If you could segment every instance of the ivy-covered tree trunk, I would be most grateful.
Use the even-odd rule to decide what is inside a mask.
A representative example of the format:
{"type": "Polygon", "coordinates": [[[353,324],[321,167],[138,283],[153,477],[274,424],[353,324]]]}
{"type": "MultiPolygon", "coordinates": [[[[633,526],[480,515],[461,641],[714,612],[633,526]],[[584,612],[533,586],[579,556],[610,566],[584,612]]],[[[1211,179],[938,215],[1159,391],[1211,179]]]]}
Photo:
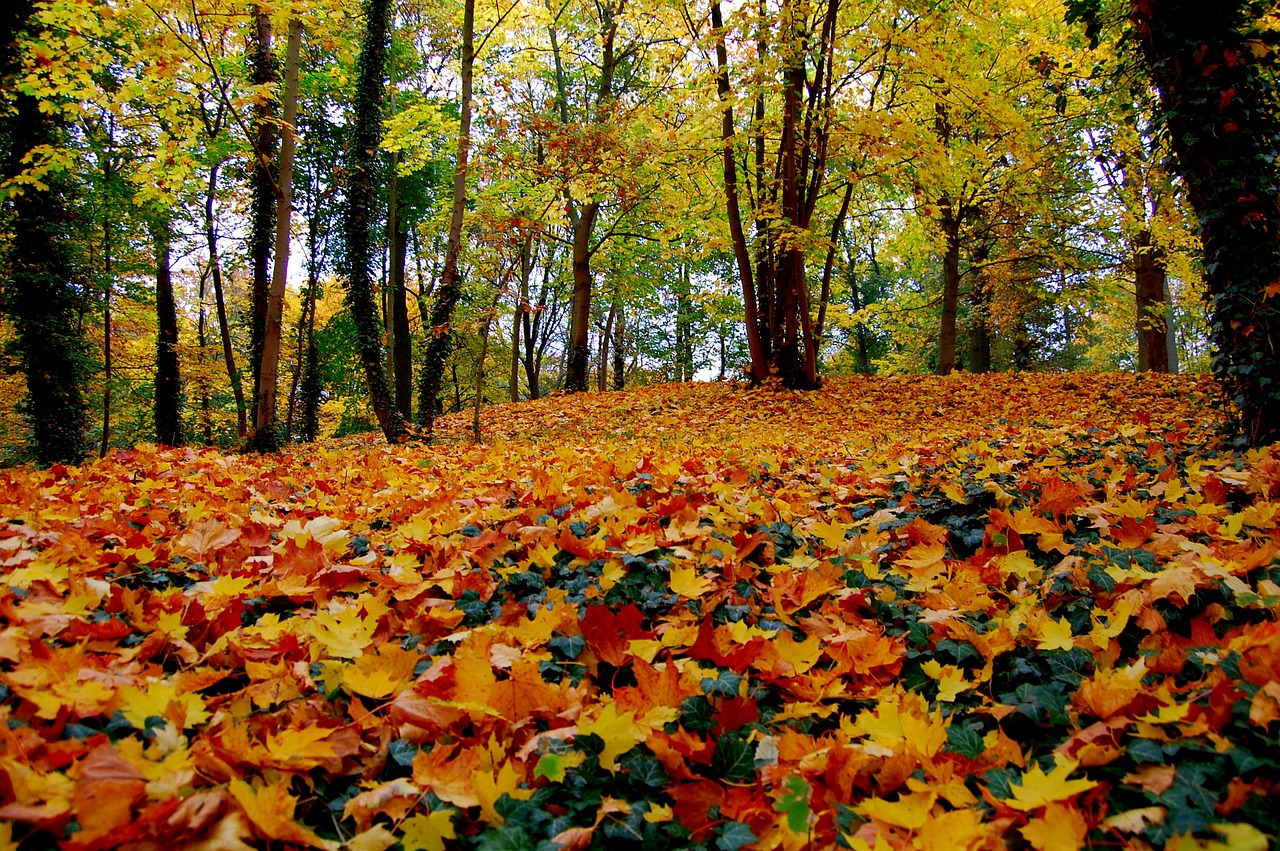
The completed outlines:
{"type": "Polygon", "coordinates": [[[154,225],[153,237],[156,278],[156,307],[157,327],[154,420],[157,443],[169,446],[181,446],[184,442],[181,412],[182,406],[182,389],[178,354],[179,334],[171,268],[171,228],[169,222],[161,221],[154,225]]]}
{"type": "MultiPolygon", "coordinates": [[[[9,240],[0,265],[0,304],[15,330],[14,346],[27,385],[25,408],[35,460],[42,465],[79,462],[88,450],[87,435],[88,408],[82,392],[87,347],[77,320],[82,276],[76,268],[70,235],[72,184],[65,174],[55,171],[44,176],[45,189],[30,185],[9,202],[9,240]]],[[[62,134],[56,118],[41,111],[35,98],[24,93],[15,93],[0,130],[5,146],[3,176],[17,175],[26,167],[22,160],[37,146],[60,147],[62,134]]],[[[8,92],[16,92],[12,82],[18,68],[16,37],[30,20],[34,4],[19,0],[8,5],[0,20],[0,83],[8,92]]]]}
{"type": "MultiPolygon", "coordinates": [[[[276,150],[277,142],[274,101],[264,98],[257,101],[254,108],[253,139],[253,159],[250,179],[252,194],[250,217],[249,251],[252,270],[252,294],[250,370],[254,378],[251,415],[256,424],[260,389],[260,369],[267,330],[268,304],[271,285],[271,254],[276,224],[277,198],[276,169],[276,150]]],[[[277,71],[272,51],[272,30],[270,17],[265,7],[255,7],[255,34],[251,50],[251,79],[255,86],[267,86],[277,82],[277,71]]]]}
{"type": "Polygon", "coordinates": [[[382,329],[371,268],[375,258],[373,240],[377,206],[376,155],[382,135],[382,114],[389,26],[389,0],[368,0],[365,7],[366,19],[365,37],[358,63],[353,125],[346,170],[345,201],[342,218],[346,250],[346,301],[356,327],[357,343],[374,412],[387,442],[399,442],[406,434],[405,422],[396,406],[383,366],[382,329]]]}
{"type": "Polygon", "coordinates": [[[461,82],[460,129],[454,179],[451,217],[447,240],[445,262],[432,308],[419,389],[419,421],[426,426],[429,437],[433,426],[437,400],[442,383],[444,366],[452,347],[453,336],[450,327],[453,311],[461,295],[459,268],[461,249],[461,234],[465,210],[467,171],[470,146],[471,112],[474,57],[473,37],[475,0],[465,0],[461,52],[461,82]]]}
{"type": "Polygon", "coordinates": [[[1161,106],[1179,169],[1201,222],[1212,335],[1215,345],[1214,370],[1238,408],[1246,435],[1255,445],[1280,440],[1280,173],[1275,166],[1280,159],[1280,74],[1273,34],[1263,30],[1274,5],[1266,0],[1226,0],[1208,5],[1200,0],[1133,0],[1129,16],[1145,61],[1160,94],[1161,106]]]}

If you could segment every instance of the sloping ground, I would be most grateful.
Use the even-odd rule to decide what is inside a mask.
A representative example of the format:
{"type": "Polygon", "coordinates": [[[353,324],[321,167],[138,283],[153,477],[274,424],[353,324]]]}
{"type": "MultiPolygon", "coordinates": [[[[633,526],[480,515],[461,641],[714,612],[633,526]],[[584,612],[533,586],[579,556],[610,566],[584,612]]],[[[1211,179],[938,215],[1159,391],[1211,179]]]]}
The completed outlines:
{"type": "Polygon", "coordinates": [[[1218,441],[1211,386],[1199,379],[1072,375],[835,381],[818,394],[693,384],[527,403],[485,411],[485,447],[465,444],[466,416],[446,421],[436,448],[349,441],[265,458],[143,448],[77,469],[3,474],[0,498],[0,813],[0,847],[149,848],[349,847],[353,849],[763,848],[1264,847],[1276,831],[1280,757],[1280,461],[1272,450],[1237,453],[1218,441]]]}

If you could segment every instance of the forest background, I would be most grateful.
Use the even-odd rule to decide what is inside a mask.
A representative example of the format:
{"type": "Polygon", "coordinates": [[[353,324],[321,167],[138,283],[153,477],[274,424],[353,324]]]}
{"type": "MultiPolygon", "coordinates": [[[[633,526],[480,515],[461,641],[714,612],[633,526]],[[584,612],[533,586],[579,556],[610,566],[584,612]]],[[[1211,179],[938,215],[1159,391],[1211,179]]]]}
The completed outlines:
{"type": "Polygon", "coordinates": [[[547,394],[696,378],[775,377],[791,388],[817,387],[823,375],[1010,370],[1216,370],[1256,439],[1274,431],[1275,200],[1277,10],[1265,3],[1233,3],[1208,16],[1177,3],[1024,0],[886,4],[848,0],[694,4],[647,0],[415,3],[271,3],[55,0],[11,5],[3,34],[6,105],[4,360],[0,437],[5,459],[71,460],[142,441],[273,446],[378,428],[395,440],[444,411],[547,394]]]}

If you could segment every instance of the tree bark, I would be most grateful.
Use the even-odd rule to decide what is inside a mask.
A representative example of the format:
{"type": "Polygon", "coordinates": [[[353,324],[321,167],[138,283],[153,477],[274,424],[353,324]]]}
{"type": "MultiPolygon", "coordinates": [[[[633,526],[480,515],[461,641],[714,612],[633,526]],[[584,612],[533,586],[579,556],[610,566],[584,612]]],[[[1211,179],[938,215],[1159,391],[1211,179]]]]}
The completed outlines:
{"type": "Polygon", "coordinates": [[[181,446],[184,442],[181,414],[182,396],[178,351],[179,337],[176,305],[172,283],[170,254],[171,230],[168,221],[162,221],[155,226],[153,236],[156,284],[157,342],[154,411],[154,422],[157,441],[166,446],[181,446]]]}
{"type": "MultiPolygon", "coordinates": [[[[599,208],[599,203],[591,202],[581,206],[572,226],[573,241],[572,256],[573,287],[571,301],[567,367],[564,388],[567,392],[581,392],[588,390],[590,312],[592,293],[592,275],[590,269],[591,249],[590,240],[599,208]]],[[[566,204],[575,204],[570,198],[566,204]]]]}
{"type": "Polygon", "coordinates": [[[744,323],[750,357],[750,376],[754,384],[762,383],[768,376],[769,369],[761,339],[756,292],[749,250],[743,228],[738,196],[737,169],[734,153],[735,133],[732,110],[725,31],[719,0],[712,0],[711,7],[712,24],[716,37],[717,90],[722,112],[721,131],[724,188],[727,214],[744,306],[744,323]]]}
{"type": "Polygon", "coordinates": [[[956,340],[960,274],[959,266],[960,244],[960,221],[949,199],[944,198],[941,205],[945,211],[941,223],[944,238],[942,306],[939,339],[939,357],[936,371],[938,375],[949,375],[954,371],[956,364],[956,340]]]}
{"type": "MultiPolygon", "coordinates": [[[[30,439],[36,462],[43,466],[81,461],[87,453],[88,408],[82,393],[86,344],[76,318],[82,277],[76,267],[70,238],[74,189],[66,175],[56,171],[45,178],[46,188],[31,186],[12,199],[4,259],[8,274],[0,278],[0,305],[6,311],[16,335],[16,346],[26,383],[30,439]]],[[[25,156],[39,145],[61,147],[63,134],[56,118],[41,112],[37,99],[20,91],[12,94],[11,113],[1,119],[0,138],[8,141],[4,165],[6,178],[23,172],[25,156]]],[[[15,31],[26,25],[33,5],[21,0],[5,13],[16,21],[15,31]]],[[[17,58],[8,56],[16,42],[0,44],[0,74],[14,70],[17,58]]]]}
{"type": "Polygon", "coordinates": [[[214,209],[219,169],[219,164],[211,165],[205,204],[204,222],[210,275],[214,288],[215,306],[222,348],[222,353],[237,410],[237,435],[241,438],[247,437],[247,411],[240,373],[236,366],[224,294],[220,265],[215,213],[214,209]]]}
{"type": "Polygon", "coordinates": [[[1164,297],[1167,289],[1164,261],[1159,250],[1154,244],[1150,230],[1144,228],[1135,236],[1133,244],[1133,262],[1135,274],[1136,308],[1137,371],[1169,372],[1167,321],[1168,307],[1164,297]]]}
{"type": "Polygon", "coordinates": [[[113,374],[112,316],[111,310],[113,293],[111,241],[110,223],[104,219],[103,226],[103,274],[105,282],[103,310],[103,345],[104,383],[102,417],[102,433],[99,451],[99,458],[105,457],[110,442],[113,374]]]}
{"type": "Polygon", "coordinates": [[[1199,215],[1205,255],[1206,285],[1215,348],[1214,370],[1240,412],[1242,430],[1255,445],[1280,440],[1280,301],[1271,289],[1280,278],[1280,180],[1274,165],[1280,155],[1280,112],[1273,108],[1279,96],[1274,51],[1255,56],[1253,44],[1265,44],[1266,4],[1234,0],[1209,5],[1194,0],[1132,0],[1129,17],[1145,63],[1158,90],[1169,137],[1191,201],[1199,215]]]}
{"type": "MultiPolygon", "coordinates": [[[[267,326],[271,280],[271,252],[277,208],[276,177],[274,172],[276,157],[275,105],[271,99],[261,98],[254,105],[254,138],[250,140],[254,150],[251,178],[252,197],[249,247],[252,272],[251,358],[253,382],[252,419],[257,423],[257,407],[260,396],[261,367],[267,326]]],[[[264,6],[258,5],[255,9],[255,34],[251,49],[252,81],[255,86],[266,86],[277,82],[277,72],[272,51],[272,31],[270,17],[264,6]]]]}
{"type": "Polygon", "coordinates": [[[620,392],[625,389],[625,359],[624,308],[619,300],[617,307],[616,321],[613,331],[614,335],[613,348],[613,389],[620,392]]]}
{"type": "Polygon", "coordinates": [[[277,412],[277,393],[279,381],[279,358],[282,345],[283,314],[290,249],[292,201],[292,176],[296,136],[299,60],[302,26],[300,19],[294,19],[290,21],[286,52],[284,122],[277,173],[279,194],[274,218],[276,227],[272,277],[269,291],[258,373],[253,444],[258,451],[274,451],[284,445],[284,436],[280,434],[277,412]]]}
{"type": "Polygon", "coordinates": [[[353,128],[346,172],[346,202],[343,212],[343,227],[346,244],[347,281],[346,300],[355,322],[358,346],[373,409],[386,440],[390,443],[399,443],[406,433],[405,423],[397,408],[383,368],[381,331],[371,271],[375,259],[373,248],[374,212],[377,208],[377,189],[375,181],[375,159],[382,133],[382,109],[385,78],[390,0],[367,0],[365,36],[357,66],[357,89],[354,106],[353,128]]]}
{"type": "Polygon", "coordinates": [[[465,210],[467,173],[470,145],[474,52],[473,44],[475,9],[474,0],[465,0],[461,50],[461,83],[460,128],[453,188],[452,207],[446,247],[445,261],[431,314],[420,384],[419,417],[431,438],[444,365],[452,346],[452,334],[449,327],[453,310],[460,296],[459,264],[461,249],[461,234],[465,210]]]}

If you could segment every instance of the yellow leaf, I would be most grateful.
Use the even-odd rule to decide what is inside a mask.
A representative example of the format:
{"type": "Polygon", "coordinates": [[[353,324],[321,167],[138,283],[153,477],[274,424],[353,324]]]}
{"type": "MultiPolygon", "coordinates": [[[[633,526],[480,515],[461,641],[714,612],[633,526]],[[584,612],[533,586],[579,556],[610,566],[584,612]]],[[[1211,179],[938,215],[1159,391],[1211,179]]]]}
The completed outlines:
{"type": "Polygon", "coordinates": [[[992,830],[984,826],[981,813],[973,809],[966,808],[942,813],[930,813],[916,836],[916,842],[921,851],[968,851],[982,847],[992,830]]]}
{"type": "Polygon", "coordinates": [[[891,825],[912,830],[916,830],[922,827],[937,798],[936,793],[927,791],[902,794],[896,802],[891,802],[878,798],[872,798],[865,801],[856,808],[860,813],[891,825]]]}
{"type": "Polygon", "coordinates": [[[937,660],[932,659],[922,665],[921,670],[928,676],[938,681],[938,702],[954,702],[957,696],[964,691],[974,688],[976,684],[966,681],[963,670],[957,666],[940,664],[937,660]]]}
{"type": "Polygon", "coordinates": [[[670,586],[672,591],[681,596],[690,599],[698,599],[710,589],[712,584],[711,580],[700,575],[694,565],[682,565],[677,567],[673,567],[670,574],[670,586]]]}
{"type": "Polygon", "coordinates": [[[1089,828],[1082,814],[1073,807],[1057,803],[1051,803],[1046,806],[1043,816],[1031,818],[1026,826],[1021,828],[1022,836],[1038,851],[1076,851],[1083,847],[1089,828]]]}
{"type": "Polygon", "coordinates": [[[1072,780],[1066,779],[1078,764],[1068,759],[1063,759],[1047,775],[1036,763],[1024,773],[1021,784],[1011,786],[1012,798],[1005,802],[1010,806],[1021,811],[1030,811],[1050,803],[1066,800],[1075,795],[1096,787],[1098,783],[1086,779],[1072,780]]]}
{"type": "Polygon", "coordinates": [[[1216,824],[1209,826],[1211,830],[1219,835],[1223,839],[1199,839],[1189,835],[1181,835],[1175,838],[1166,846],[1169,851],[1266,851],[1271,847],[1269,838],[1257,828],[1248,824],[1216,824]]]}
{"type": "Polygon", "coordinates": [[[397,643],[389,643],[379,647],[376,655],[365,653],[343,670],[342,685],[350,692],[374,699],[386,698],[406,688],[413,681],[413,671],[420,657],[416,651],[405,650],[397,643]]]}
{"type": "Polygon", "coordinates": [[[833,551],[838,551],[840,547],[845,541],[846,527],[837,523],[819,522],[812,525],[809,531],[819,539],[825,547],[833,551]]]}
{"type": "Polygon", "coordinates": [[[579,725],[579,734],[584,735],[593,734],[599,736],[606,744],[599,756],[600,765],[610,771],[615,771],[617,767],[616,757],[634,748],[638,741],[638,729],[635,723],[634,713],[630,711],[618,714],[615,704],[609,702],[591,724],[579,725]]]}
{"type": "Polygon", "coordinates": [[[1039,636],[1036,641],[1037,648],[1044,651],[1055,650],[1072,650],[1075,645],[1071,623],[1064,617],[1057,621],[1045,614],[1039,625],[1039,636]]]}
{"type": "Polygon", "coordinates": [[[348,851],[384,851],[397,841],[397,837],[382,825],[377,825],[358,834],[348,841],[346,845],[348,851]]]}
{"type": "Polygon", "coordinates": [[[445,840],[455,839],[456,835],[452,821],[455,809],[440,809],[425,815],[412,815],[402,823],[402,834],[400,841],[405,851],[445,851],[445,840]]]}
{"type": "Polygon", "coordinates": [[[668,805],[650,803],[648,810],[644,813],[643,818],[646,822],[653,823],[662,823],[672,821],[674,817],[672,807],[668,805]]]}
{"type": "Polygon", "coordinates": [[[472,784],[475,795],[479,801],[482,812],[489,823],[500,825],[504,823],[504,819],[496,812],[495,805],[504,793],[517,800],[526,800],[533,794],[532,790],[518,788],[524,777],[509,760],[498,769],[496,774],[482,770],[473,777],[472,784]]]}
{"type": "Polygon", "coordinates": [[[305,770],[316,767],[320,762],[335,755],[332,745],[325,740],[334,732],[332,728],[327,728],[314,724],[303,728],[287,728],[277,734],[268,735],[265,744],[266,750],[280,766],[305,770]]]}
{"type": "Polygon", "coordinates": [[[358,607],[350,606],[333,612],[323,611],[317,612],[308,624],[311,635],[322,644],[331,656],[343,658],[359,658],[369,644],[378,625],[378,618],[373,616],[362,616],[358,607]]]}
{"type": "Polygon", "coordinates": [[[228,789],[255,830],[265,838],[333,851],[339,847],[336,843],[323,839],[293,820],[293,815],[298,800],[287,791],[291,778],[286,777],[273,784],[256,787],[237,779],[231,779],[228,789]]]}

